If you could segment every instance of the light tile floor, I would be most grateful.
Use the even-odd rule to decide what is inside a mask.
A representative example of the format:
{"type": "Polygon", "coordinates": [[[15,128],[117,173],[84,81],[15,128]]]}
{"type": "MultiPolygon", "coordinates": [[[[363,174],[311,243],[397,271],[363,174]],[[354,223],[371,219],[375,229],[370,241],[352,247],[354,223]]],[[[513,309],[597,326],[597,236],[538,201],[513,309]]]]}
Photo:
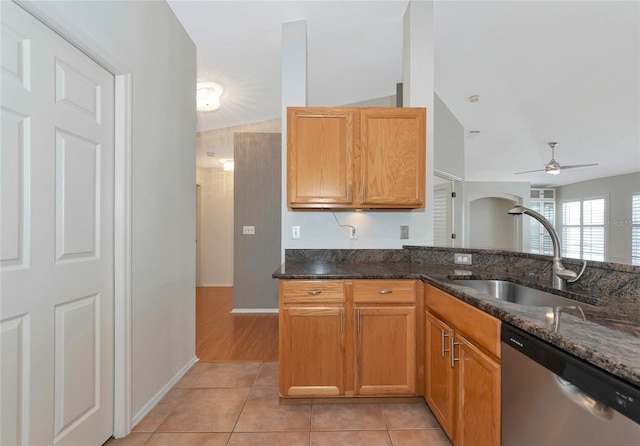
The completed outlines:
{"type": "Polygon", "coordinates": [[[240,446],[244,445],[287,446],[322,446],[326,445],[367,446],[405,446],[409,445],[450,446],[451,444],[425,403],[303,404],[279,405],[277,363],[197,363],[135,428],[126,438],[109,440],[104,446],[240,446]]]}

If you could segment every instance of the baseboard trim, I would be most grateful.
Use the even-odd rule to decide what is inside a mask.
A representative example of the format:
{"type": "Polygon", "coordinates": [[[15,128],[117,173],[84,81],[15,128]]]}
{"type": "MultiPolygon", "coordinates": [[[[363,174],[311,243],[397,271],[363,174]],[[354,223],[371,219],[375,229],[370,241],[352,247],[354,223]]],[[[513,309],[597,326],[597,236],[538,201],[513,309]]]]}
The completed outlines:
{"type": "Polygon", "coordinates": [[[233,314],[252,314],[259,313],[272,314],[276,314],[280,313],[278,308],[272,308],[250,309],[237,309],[233,308],[231,312],[233,314]]]}
{"type": "Polygon", "coordinates": [[[202,283],[204,284],[197,286],[200,287],[233,287],[233,283],[202,283]]]}
{"type": "Polygon", "coordinates": [[[190,359],[186,365],[172,377],[170,381],[144,405],[142,409],[133,417],[132,424],[135,427],[158,403],[173,387],[191,368],[191,367],[200,360],[195,356],[190,359]]]}

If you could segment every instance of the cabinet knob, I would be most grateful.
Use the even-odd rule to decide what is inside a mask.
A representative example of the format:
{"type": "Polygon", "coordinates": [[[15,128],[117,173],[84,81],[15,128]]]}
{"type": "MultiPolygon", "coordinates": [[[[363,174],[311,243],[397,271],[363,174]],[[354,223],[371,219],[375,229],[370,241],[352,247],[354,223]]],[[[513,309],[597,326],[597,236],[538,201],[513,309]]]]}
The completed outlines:
{"type": "Polygon", "coordinates": [[[315,296],[320,294],[323,292],[320,290],[309,290],[311,291],[306,291],[306,294],[315,296]]]}

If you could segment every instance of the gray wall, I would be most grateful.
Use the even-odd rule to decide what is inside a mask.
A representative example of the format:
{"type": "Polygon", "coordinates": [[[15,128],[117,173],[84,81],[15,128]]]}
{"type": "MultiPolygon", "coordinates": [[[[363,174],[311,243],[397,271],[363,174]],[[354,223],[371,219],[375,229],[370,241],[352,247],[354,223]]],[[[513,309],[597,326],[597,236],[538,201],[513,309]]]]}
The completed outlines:
{"type": "Polygon", "coordinates": [[[235,162],[234,183],[234,311],[274,309],[278,308],[278,282],[270,277],[280,263],[281,225],[281,133],[236,133],[234,139],[234,158],[235,162]],[[255,226],[255,235],[243,235],[243,226],[255,226]]]}
{"type": "Polygon", "coordinates": [[[435,107],[434,120],[434,144],[435,148],[434,153],[434,168],[447,173],[465,179],[465,163],[464,150],[465,146],[464,135],[464,128],[436,93],[435,95],[434,106],[435,107]]]}
{"type": "Polygon", "coordinates": [[[640,172],[609,177],[576,183],[556,188],[556,204],[557,208],[556,228],[561,227],[561,216],[562,202],[580,198],[593,198],[604,196],[608,204],[608,231],[606,261],[631,264],[631,202],[633,194],[640,192],[640,172]]]}

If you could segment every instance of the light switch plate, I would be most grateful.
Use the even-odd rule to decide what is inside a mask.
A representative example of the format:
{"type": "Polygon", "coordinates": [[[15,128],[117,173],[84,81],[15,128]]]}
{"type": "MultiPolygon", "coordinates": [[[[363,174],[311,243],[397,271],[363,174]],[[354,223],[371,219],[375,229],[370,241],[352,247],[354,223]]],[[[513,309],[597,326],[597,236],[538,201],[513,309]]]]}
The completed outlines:
{"type": "Polygon", "coordinates": [[[243,226],[243,235],[254,235],[255,233],[255,226],[243,226]]]}
{"type": "Polygon", "coordinates": [[[291,226],[291,238],[294,239],[300,239],[301,237],[301,233],[300,226],[291,226]]]}

